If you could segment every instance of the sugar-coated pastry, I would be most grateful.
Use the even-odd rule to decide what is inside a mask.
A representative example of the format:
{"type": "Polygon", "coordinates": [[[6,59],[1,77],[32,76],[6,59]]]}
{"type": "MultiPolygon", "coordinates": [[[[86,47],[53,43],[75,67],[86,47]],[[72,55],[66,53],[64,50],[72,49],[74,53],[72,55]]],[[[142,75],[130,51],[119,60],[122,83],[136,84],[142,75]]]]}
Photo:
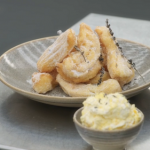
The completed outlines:
{"type": "Polygon", "coordinates": [[[57,85],[59,85],[57,81],[56,82],[56,78],[58,74],[58,73],[56,69],[56,68],[51,72],[50,73],[50,74],[53,78],[52,84],[54,85],[52,85],[54,89],[57,85]]]}
{"type": "Polygon", "coordinates": [[[58,74],[56,79],[59,84],[65,93],[69,95],[69,96],[78,97],[85,97],[89,96],[94,95],[97,93],[101,92],[105,92],[106,94],[118,92],[121,92],[122,90],[120,86],[120,85],[117,80],[113,79],[109,79],[105,81],[103,81],[100,85],[90,84],[81,84],[83,83],[78,84],[70,83],[64,80],[63,79],[59,74],[58,74]]]}
{"type": "Polygon", "coordinates": [[[104,47],[106,48],[106,52],[105,52],[107,56],[107,68],[111,77],[112,78],[118,80],[121,86],[128,83],[134,78],[135,72],[133,67],[129,64],[128,60],[124,57],[119,48],[119,45],[117,41],[112,35],[113,35],[112,31],[110,31],[110,29],[106,27],[96,27],[95,31],[96,31],[103,46],[104,47]]]}
{"type": "Polygon", "coordinates": [[[72,82],[77,83],[83,82],[87,81],[92,78],[95,77],[98,72],[93,69],[92,69],[99,59],[101,52],[101,50],[99,40],[97,36],[87,24],[81,23],[80,26],[80,31],[77,40],[77,50],[71,53],[68,57],[64,59],[62,63],[58,63],[56,67],[60,69],[57,69],[58,73],[63,74],[63,78],[68,78],[72,79],[72,82]],[[94,72],[89,74],[89,72],[92,72],[92,71],[94,72]],[[82,80],[83,78],[84,80],[84,81],[82,80]],[[80,79],[81,76],[81,81],[80,79]]]}
{"type": "Polygon", "coordinates": [[[70,96],[75,97],[85,97],[93,95],[100,92],[105,92],[106,94],[118,92],[122,91],[122,87],[133,79],[135,75],[134,65],[131,60],[127,60],[122,51],[122,49],[114,36],[107,19],[106,23],[106,27],[96,27],[94,32],[89,26],[84,23],[81,23],[79,33],[76,37],[74,30],[69,29],[62,33],[63,32],[58,31],[59,35],[55,42],[45,50],[39,59],[37,63],[37,68],[39,72],[33,73],[32,77],[33,89],[38,93],[43,94],[55,88],[59,84],[63,91],[70,96]]]}
{"type": "Polygon", "coordinates": [[[89,81],[92,77],[96,77],[95,76],[100,70],[102,65],[101,64],[98,59],[95,64],[92,68],[88,68],[90,69],[84,72],[85,73],[80,74],[74,70],[74,73],[78,74],[75,76],[77,77],[72,76],[74,77],[70,77],[68,74],[68,76],[62,71],[63,65],[62,63],[59,63],[58,67],[57,65],[57,70],[64,80],[65,80],[69,82],[77,83],[81,83],[89,81]]]}
{"type": "Polygon", "coordinates": [[[71,29],[69,29],[67,30],[59,36],[55,42],[50,46],[46,49],[39,59],[37,63],[37,67],[40,73],[41,72],[45,72],[49,73],[53,70],[54,70],[57,63],[62,62],[63,59],[71,52],[74,47],[76,43],[76,37],[75,32],[71,29]]]}
{"type": "Polygon", "coordinates": [[[34,74],[33,72],[32,78],[32,82],[33,88],[37,93],[41,93],[43,94],[51,90],[57,85],[55,80],[52,75],[51,75],[48,73],[41,73],[35,72],[34,74]]]}

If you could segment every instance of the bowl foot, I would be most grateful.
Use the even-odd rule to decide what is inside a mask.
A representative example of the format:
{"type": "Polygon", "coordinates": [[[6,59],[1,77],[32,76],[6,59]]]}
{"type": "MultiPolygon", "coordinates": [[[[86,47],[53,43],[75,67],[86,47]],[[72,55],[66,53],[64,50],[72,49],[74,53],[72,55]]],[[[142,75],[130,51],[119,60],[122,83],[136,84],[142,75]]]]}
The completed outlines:
{"type": "MultiPolygon", "coordinates": [[[[110,148],[106,148],[102,147],[104,148],[100,147],[102,148],[97,148],[93,147],[93,150],[110,150],[110,148]]],[[[123,148],[119,148],[111,149],[112,150],[128,150],[126,148],[122,147],[123,148]]]]}

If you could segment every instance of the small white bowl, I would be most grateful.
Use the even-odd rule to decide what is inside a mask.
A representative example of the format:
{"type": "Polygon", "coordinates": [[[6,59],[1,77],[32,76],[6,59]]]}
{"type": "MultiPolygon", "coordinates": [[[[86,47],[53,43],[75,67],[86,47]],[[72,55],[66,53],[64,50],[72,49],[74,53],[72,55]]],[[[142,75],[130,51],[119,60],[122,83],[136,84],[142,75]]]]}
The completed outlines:
{"type": "Polygon", "coordinates": [[[86,127],[82,125],[80,120],[81,114],[81,112],[83,108],[81,108],[77,110],[74,115],[73,120],[75,124],[77,130],[80,135],[88,144],[92,145],[94,150],[124,150],[127,144],[131,143],[137,136],[142,126],[144,119],[144,114],[138,109],[137,108],[138,112],[140,112],[142,117],[140,122],[138,123],[134,126],[126,129],[122,129],[111,131],[103,131],[91,129],[86,127]]]}

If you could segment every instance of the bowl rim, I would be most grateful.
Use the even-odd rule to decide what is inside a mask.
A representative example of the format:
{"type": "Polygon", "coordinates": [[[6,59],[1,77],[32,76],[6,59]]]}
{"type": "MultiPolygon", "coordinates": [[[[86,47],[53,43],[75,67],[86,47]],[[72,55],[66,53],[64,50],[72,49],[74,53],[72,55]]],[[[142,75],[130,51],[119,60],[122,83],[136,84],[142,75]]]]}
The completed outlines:
{"type": "Polygon", "coordinates": [[[75,113],[74,112],[73,119],[74,123],[80,127],[86,130],[97,132],[102,133],[114,133],[127,131],[135,128],[144,122],[144,117],[145,119],[143,112],[139,109],[136,107],[137,110],[141,113],[142,117],[143,118],[139,121],[141,122],[139,122],[135,125],[134,126],[123,129],[111,130],[101,130],[89,128],[82,125],[77,119],[77,114],[82,111],[84,107],[79,108],[75,113]]]}
{"type": "MultiPolygon", "coordinates": [[[[69,96],[67,97],[53,96],[40,94],[31,92],[21,89],[18,88],[10,84],[2,78],[1,74],[0,76],[0,81],[6,85],[7,86],[16,91],[20,93],[24,93],[25,95],[36,96],[43,98],[52,98],[56,100],[56,99],[69,100],[76,100],[78,99],[83,100],[87,98],[88,97],[73,97],[69,96]]],[[[47,39],[53,39],[59,37],[57,36],[52,36],[48,37],[45,37],[32,40],[28,41],[13,47],[5,52],[0,56],[0,63],[1,61],[5,55],[13,51],[15,51],[15,49],[28,43],[42,40],[47,39]]],[[[139,91],[146,88],[146,87],[150,86],[150,82],[148,83],[147,83],[141,86],[128,90],[120,92],[118,93],[125,94],[131,93],[135,91],[139,91]]],[[[145,47],[150,50],[150,47],[147,46],[139,43],[124,39],[120,38],[117,38],[117,40],[119,40],[129,42],[135,44],[141,45],[141,46],[145,47]]],[[[66,102],[62,101],[65,103],[71,103],[72,105],[72,101],[68,102],[66,102]]],[[[78,103],[74,103],[76,104],[80,104],[79,101],[78,103]]]]}

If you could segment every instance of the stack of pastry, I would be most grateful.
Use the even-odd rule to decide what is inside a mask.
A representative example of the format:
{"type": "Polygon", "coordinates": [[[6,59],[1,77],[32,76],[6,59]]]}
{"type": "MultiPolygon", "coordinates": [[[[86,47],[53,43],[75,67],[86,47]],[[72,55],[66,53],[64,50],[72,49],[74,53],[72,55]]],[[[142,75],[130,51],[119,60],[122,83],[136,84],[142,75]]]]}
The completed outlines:
{"type": "Polygon", "coordinates": [[[32,74],[33,89],[38,93],[45,93],[53,89],[59,84],[65,93],[70,96],[77,97],[85,97],[93,95],[96,93],[103,92],[107,93],[121,92],[123,85],[129,83],[134,77],[134,69],[127,59],[125,58],[117,41],[113,36],[113,33],[107,21],[107,27],[96,27],[95,32],[87,25],[83,23],[80,24],[80,29],[77,37],[72,29],[69,29],[60,35],[54,43],[49,47],[48,47],[39,59],[37,63],[37,67],[40,72],[32,74]]]}

